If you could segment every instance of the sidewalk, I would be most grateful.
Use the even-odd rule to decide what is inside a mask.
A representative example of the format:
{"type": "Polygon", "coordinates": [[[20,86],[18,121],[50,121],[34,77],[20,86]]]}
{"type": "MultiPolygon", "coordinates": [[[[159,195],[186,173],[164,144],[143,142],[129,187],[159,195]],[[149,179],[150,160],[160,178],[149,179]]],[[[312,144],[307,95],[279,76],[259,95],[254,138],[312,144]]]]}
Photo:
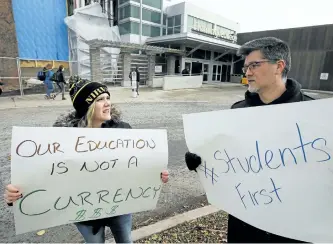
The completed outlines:
{"type": "MultiPolygon", "coordinates": [[[[243,95],[245,90],[246,89],[238,84],[228,84],[208,85],[204,84],[202,88],[194,89],[186,89],[169,91],[165,91],[161,89],[154,89],[146,87],[142,87],[139,91],[140,95],[136,98],[131,97],[132,93],[130,88],[118,87],[109,87],[112,103],[140,103],[147,102],[151,103],[158,102],[217,102],[223,101],[227,98],[232,100],[239,99],[235,94],[243,95]],[[225,96],[220,96],[223,92],[225,96]]],[[[44,100],[44,94],[39,94],[20,96],[4,97],[0,97],[0,109],[25,108],[59,106],[72,106],[68,93],[65,95],[67,100],[61,100],[61,95],[58,95],[55,100],[44,100]]]]}

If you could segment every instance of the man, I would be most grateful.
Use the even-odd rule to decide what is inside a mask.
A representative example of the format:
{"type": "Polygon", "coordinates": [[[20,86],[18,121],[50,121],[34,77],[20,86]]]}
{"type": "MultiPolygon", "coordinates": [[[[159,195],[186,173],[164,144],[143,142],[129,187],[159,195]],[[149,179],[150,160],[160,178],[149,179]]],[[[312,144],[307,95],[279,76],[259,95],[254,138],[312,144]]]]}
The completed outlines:
{"type": "Polygon", "coordinates": [[[59,89],[59,91],[56,95],[56,96],[61,93],[62,93],[62,100],[66,100],[64,93],[65,91],[65,85],[66,83],[63,72],[64,70],[64,69],[63,65],[60,65],[59,68],[55,74],[56,81],[55,79],[55,81],[59,89]]]}
{"type": "Polygon", "coordinates": [[[131,72],[130,72],[129,77],[133,83],[134,82],[136,78],[136,91],[138,96],[139,94],[138,90],[139,90],[140,74],[138,67],[137,65],[135,69],[135,70],[131,72]],[[135,76],[131,74],[133,73],[134,71],[136,75],[135,76]]]}
{"type": "Polygon", "coordinates": [[[183,77],[184,76],[189,75],[189,69],[187,65],[186,67],[182,72],[183,77]]]}
{"type": "MultiPolygon", "coordinates": [[[[291,56],[289,48],[287,44],[281,40],[271,37],[257,39],[249,42],[241,46],[237,53],[245,58],[245,62],[243,70],[248,80],[248,89],[245,94],[245,99],[232,105],[231,109],[270,105],[286,103],[299,102],[313,100],[312,98],[302,93],[300,84],[295,80],[287,78],[287,75],[290,70],[291,64],[291,56]]],[[[228,242],[241,242],[243,243],[262,242],[270,243],[275,242],[293,243],[301,241],[294,240],[268,233],[252,226],[238,219],[229,214],[228,227],[228,242]]],[[[190,170],[195,170],[201,163],[201,157],[195,154],[188,152],[184,155],[187,166],[190,170]]],[[[259,128],[251,128],[254,129],[261,129],[259,128]]]]}

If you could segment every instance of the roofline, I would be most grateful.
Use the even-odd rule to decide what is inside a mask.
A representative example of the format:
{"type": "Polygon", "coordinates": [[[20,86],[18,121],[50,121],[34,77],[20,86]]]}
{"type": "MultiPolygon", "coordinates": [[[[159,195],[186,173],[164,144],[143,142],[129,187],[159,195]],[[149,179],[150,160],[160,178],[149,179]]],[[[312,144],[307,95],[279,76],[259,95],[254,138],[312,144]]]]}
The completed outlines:
{"type": "Polygon", "coordinates": [[[173,53],[183,55],[185,54],[185,51],[178,49],[171,48],[167,48],[156,46],[144,44],[144,45],[133,43],[114,41],[110,41],[98,39],[92,39],[94,40],[85,41],[86,44],[91,48],[95,48],[110,47],[124,49],[127,51],[142,50],[154,53],[173,53]]]}
{"type": "Polygon", "coordinates": [[[169,35],[163,36],[155,37],[147,39],[146,42],[147,44],[164,43],[170,41],[175,41],[180,40],[178,41],[186,40],[190,40],[200,42],[217,46],[219,46],[230,49],[238,50],[240,46],[240,45],[233,43],[229,43],[229,42],[213,38],[200,35],[192,33],[180,33],[178,34],[169,35]]]}

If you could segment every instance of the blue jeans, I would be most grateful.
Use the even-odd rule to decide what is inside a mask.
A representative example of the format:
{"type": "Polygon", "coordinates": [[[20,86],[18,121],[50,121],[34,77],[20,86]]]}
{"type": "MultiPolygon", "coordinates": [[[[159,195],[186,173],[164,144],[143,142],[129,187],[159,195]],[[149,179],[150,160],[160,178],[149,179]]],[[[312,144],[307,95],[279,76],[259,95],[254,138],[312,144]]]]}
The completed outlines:
{"type": "Polygon", "coordinates": [[[50,83],[46,83],[48,84],[45,84],[46,92],[46,94],[49,98],[54,89],[53,86],[52,82],[50,85],[50,83]]]}
{"type": "MultiPolygon", "coordinates": [[[[132,223],[132,216],[131,214],[127,214],[125,215],[117,216],[109,218],[107,219],[109,220],[107,226],[110,228],[116,242],[117,243],[132,243],[131,235],[132,223]]],[[[101,228],[96,235],[93,235],[93,227],[88,225],[85,225],[84,222],[79,222],[75,224],[83,237],[86,243],[105,243],[105,227],[101,228]]]]}

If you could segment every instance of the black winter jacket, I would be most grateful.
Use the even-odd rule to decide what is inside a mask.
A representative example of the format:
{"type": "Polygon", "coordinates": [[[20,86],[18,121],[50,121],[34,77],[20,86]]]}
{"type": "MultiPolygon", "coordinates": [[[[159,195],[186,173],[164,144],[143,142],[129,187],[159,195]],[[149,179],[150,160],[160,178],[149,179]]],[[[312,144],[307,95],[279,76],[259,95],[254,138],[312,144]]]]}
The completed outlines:
{"type": "MultiPolygon", "coordinates": [[[[233,243],[299,243],[303,241],[295,240],[280,236],[267,232],[252,226],[242,221],[231,215],[229,215],[228,226],[228,242],[233,243]]],[[[239,101],[232,105],[231,109],[243,108],[248,107],[268,105],[297,102],[308,101],[314,99],[302,93],[301,89],[301,85],[296,81],[292,79],[287,79],[286,86],[286,90],[279,98],[268,104],[264,104],[260,99],[258,94],[250,93],[248,90],[245,94],[245,100],[239,101]]]]}
{"type": "Polygon", "coordinates": [[[66,83],[64,77],[63,71],[61,70],[57,70],[57,74],[56,72],[57,77],[57,81],[55,82],[62,83],[66,83]]]}

